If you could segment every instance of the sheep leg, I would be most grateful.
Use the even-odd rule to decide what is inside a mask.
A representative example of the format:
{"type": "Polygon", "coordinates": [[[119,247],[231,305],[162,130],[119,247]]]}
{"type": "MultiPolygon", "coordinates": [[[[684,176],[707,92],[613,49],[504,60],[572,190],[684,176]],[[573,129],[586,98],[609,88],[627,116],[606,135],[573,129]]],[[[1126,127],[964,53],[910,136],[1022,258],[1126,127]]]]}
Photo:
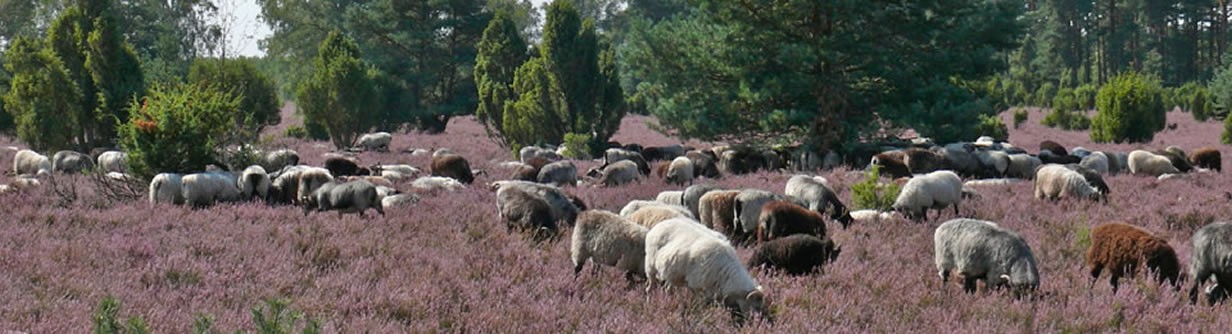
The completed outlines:
{"type": "Polygon", "coordinates": [[[1119,285],[1119,278],[1121,277],[1114,272],[1111,276],[1110,279],[1110,284],[1111,284],[1114,295],[1117,293],[1119,285]]]}
{"type": "Polygon", "coordinates": [[[954,203],[953,205],[954,213],[956,216],[959,215],[959,208],[958,203],[954,203]]]}
{"type": "Polygon", "coordinates": [[[963,288],[965,292],[970,293],[975,293],[977,289],[977,282],[979,279],[978,277],[963,275],[963,288]]]}
{"type": "Polygon", "coordinates": [[[1189,293],[1190,301],[1191,304],[1196,304],[1198,295],[1198,290],[1200,285],[1206,281],[1209,277],[1211,273],[1204,271],[1200,271],[1194,275],[1195,278],[1189,293]]]}

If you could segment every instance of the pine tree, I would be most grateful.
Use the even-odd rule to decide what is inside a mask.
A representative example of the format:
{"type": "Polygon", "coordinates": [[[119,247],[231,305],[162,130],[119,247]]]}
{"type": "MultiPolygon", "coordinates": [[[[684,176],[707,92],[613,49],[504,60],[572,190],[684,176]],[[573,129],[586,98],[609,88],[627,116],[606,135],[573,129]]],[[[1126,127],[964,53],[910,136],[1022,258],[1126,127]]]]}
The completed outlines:
{"type": "Polygon", "coordinates": [[[476,116],[484,125],[490,136],[508,144],[499,134],[504,132],[503,117],[505,102],[518,99],[513,92],[514,72],[526,59],[527,47],[513,21],[505,13],[498,13],[489,24],[477,46],[478,51],[474,73],[479,99],[476,116]]]}
{"type": "Polygon", "coordinates": [[[313,123],[323,125],[336,148],[342,149],[352,146],[358,136],[372,128],[376,121],[376,115],[379,98],[375,81],[378,73],[361,60],[358,48],[351,39],[336,31],[330,33],[320,46],[318,55],[313,64],[313,71],[310,77],[300,85],[295,98],[307,124],[313,123]]]}

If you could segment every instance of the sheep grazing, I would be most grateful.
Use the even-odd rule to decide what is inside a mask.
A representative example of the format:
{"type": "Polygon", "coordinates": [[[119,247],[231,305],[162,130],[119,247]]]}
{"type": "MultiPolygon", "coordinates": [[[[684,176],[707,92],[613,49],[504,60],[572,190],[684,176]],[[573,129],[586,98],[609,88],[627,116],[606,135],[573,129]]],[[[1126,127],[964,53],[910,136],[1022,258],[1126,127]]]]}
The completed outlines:
{"type": "Polygon", "coordinates": [[[883,212],[876,210],[868,209],[859,210],[851,211],[850,214],[854,221],[867,222],[892,219],[894,215],[892,212],[883,212]]]}
{"type": "Polygon", "coordinates": [[[1109,158],[1102,152],[1092,152],[1082,159],[1079,165],[1102,175],[1108,175],[1110,171],[1109,164],[1109,158]]]}
{"type": "Polygon", "coordinates": [[[650,166],[641,153],[618,148],[612,148],[605,151],[604,158],[604,162],[603,166],[605,167],[620,161],[631,161],[637,166],[637,170],[643,175],[650,175],[650,166]]]}
{"type": "Polygon", "coordinates": [[[809,210],[792,202],[776,200],[766,203],[761,210],[756,229],[756,239],[758,243],[762,243],[779,238],[795,234],[802,234],[811,235],[822,238],[826,237],[826,230],[823,217],[815,211],[809,210]]]}
{"type": "MultiPolygon", "coordinates": [[[[585,209],[585,204],[579,199],[566,193],[557,187],[532,182],[518,181],[497,181],[492,183],[491,188],[497,192],[498,202],[498,209],[506,207],[501,200],[502,192],[524,192],[544,203],[548,212],[547,218],[554,222],[563,222],[568,226],[572,226],[576,220],[577,214],[585,209]]],[[[537,212],[528,207],[519,211],[527,213],[536,213],[536,216],[526,216],[526,217],[538,219],[537,212]]],[[[537,226],[544,225],[536,223],[531,225],[537,226]]],[[[519,203],[528,201],[519,199],[519,203]]],[[[520,205],[518,202],[513,204],[520,205]]]]}
{"type": "Polygon", "coordinates": [[[185,203],[197,208],[203,208],[219,202],[232,202],[241,199],[240,189],[237,187],[238,179],[233,173],[222,171],[198,173],[186,175],[181,178],[181,190],[185,203]]]}
{"type": "Polygon", "coordinates": [[[295,197],[297,205],[308,197],[320,187],[327,183],[334,181],[334,176],[328,170],[321,168],[310,167],[300,171],[295,177],[296,189],[295,197]]]}
{"type": "Polygon", "coordinates": [[[1179,283],[1180,265],[1175,251],[1168,245],[1167,241],[1138,227],[1122,223],[1111,223],[1096,227],[1090,231],[1091,244],[1086,254],[1086,266],[1090,269],[1091,279],[1090,285],[1092,288],[1105,268],[1110,272],[1110,282],[1115,293],[1120,278],[1126,276],[1135,276],[1141,266],[1145,265],[1151,272],[1155,273],[1155,279],[1162,284],[1166,280],[1175,287],[1179,283]]]}
{"type": "Polygon", "coordinates": [[[387,132],[377,132],[375,133],[365,134],[359,137],[357,147],[365,151],[389,152],[389,147],[392,141],[392,135],[387,132]]]}
{"type": "Polygon", "coordinates": [[[626,279],[632,282],[638,277],[645,278],[645,237],[649,229],[633,223],[618,215],[602,210],[590,210],[581,213],[573,231],[570,247],[575,276],[581,271],[588,259],[595,263],[618,268],[626,272],[626,279]]]}
{"type": "Polygon", "coordinates": [[[381,200],[378,196],[376,186],[365,180],[361,179],[343,183],[336,181],[327,182],[312,192],[302,203],[304,216],[314,209],[319,212],[333,210],[339,211],[339,216],[345,213],[357,213],[363,218],[367,209],[374,208],[379,214],[384,215],[384,211],[381,200]]]}
{"type": "Polygon", "coordinates": [[[628,160],[621,160],[604,166],[601,171],[598,169],[592,169],[587,176],[597,177],[597,184],[607,187],[618,186],[636,181],[640,177],[638,166],[635,162],[628,160]]]}
{"type": "Polygon", "coordinates": [[[1110,188],[1104,180],[1101,174],[1094,170],[1077,164],[1066,164],[1065,167],[1078,173],[1086,180],[1087,184],[1093,187],[1101,193],[1104,197],[1105,200],[1110,193],[1110,188]]]}
{"type": "Polygon", "coordinates": [[[698,184],[687,187],[684,191],[682,197],[684,204],[695,217],[700,217],[699,208],[700,199],[707,193],[716,190],[722,190],[724,187],[714,184],[698,184]]]}
{"type": "Polygon", "coordinates": [[[1009,156],[1010,162],[1006,172],[1006,176],[1021,179],[1031,179],[1035,176],[1035,171],[1043,162],[1037,157],[1024,154],[1012,154],[1009,156]]]}
{"type": "Polygon", "coordinates": [[[50,174],[53,169],[51,160],[45,156],[33,151],[24,149],[19,151],[14,155],[13,165],[15,175],[39,175],[50,174]]]}
{"type": "Polygon", "coordinates": [[[1207,225],[1195,232],[1192,238],[1191,258],[1189,271],[1193,282],[1189,294],[1191,304],[1197,303],[1198,286],[1205,285],[1213,275],[1217,285],[1207,289],[1208,302],[1213,305],[1222,301],[1228,294],[1227,287],[1232,287],[1232,223],[1226,222],[1216,222],[1207,225]]]}
{"type": "Polygon", "coordinates": [[[682,156],[674,159],[669,163],[665,178],[666,178],[667,183],[678,185],[692,184],[694,176],[694,165],[692,160],[686,157],[682,156]]]}
{"type": "Polygon", "coordinates": [[[705,177],[713,179],[721,177],[716,160],[719,160],[708,151],[693,150],[686,153],[685,157],[692,161],[694,178],[699,177],[705,177]]]}
{"type": "Polygon", "coordinates": [[[541,170],[533,166],[519,162],[507,179],[510,180],[514,180],[532,182],[538,182],[538,176],[541,170]]]}
{"type": "Polygon", "coordinates": [[[953,172],[949,171],[936,171],[931,173],[915,176],[906,182],[892,206],[894,210],[899,212],[914,220],[928,220],[927,213],[928,209],[937,209],[940,215],[940,210],[948,206],[953,206],[956,216],[959,211],[959,205],[963,198],[962,180],[953,172]]]}
{"type": "Polygon", "coordinates": [[[550,184],[558,187],[569,186],[576,186],[577,182],[577,169],[572,161],[562,160],[544,165],[538,172],[536,178],[537,182],[541,183],[550,184]]]}
{"type": "Polygon", "coordinates": [[[1099,190],[1089,184],[1082,174],[1069,169],[1062,165],[1050,164],[1042,167],[1037,171],[1036,176],[1034,190],[1036,198],[1041,199],[1057,200],[1063,197],[1106,201],[1106,196],[1099,190]]]}
{"type": "Polygon", "coordinates": [[[1218,149],[1211,147],[1204,147],[1196,150],[1190,154],[1189,159],[1192,164],[1197,167],[1216,171],[1217,172],[1221,172],[1221,153],[1218,149]]]}
{"type": "Polygon", "coordinates": [[[548,162],[550,162],[562,160],[562,157],[553,150],[534,146],[526,146],[519,150],[519,159],[521,162],[529,164],[532,159],[543,159],[548,162]]]}
{"type": "Polygon", "coordinates": [[[238,180],[238,187],[240,188],[241,198],[246,200],[251,199],[255,196],[263,200],[268,200],[271,183],[270,179],[265,169],[257,164],[244,169],[238,180]]]}
{"type": "Polygon", "coordinates": [[[1128,167],[1131,174],[1138,175],[1146,175],[1156,177],[1165,174],[1172,174],[1179,173],[1179,171],[1168,157],[1141,150],[1134,150],[1128,156],[1128,167]]]}
{"type": "Polygon", "coordinates": [[[1187,173],[1193,171],[1193,166],[1191,165],[1185,152],[1178,147],[1174,146],[1170,146],[1163,150],[1155,152],[1155,154],[1166,157],[1173,166],[1181,173],[1187,173]]]}
{"type": "Polygon", "coordinates": [[[431,176],[440,176],[453,178],[464,184],[470,184],[474,181],[474,177],[468,161],[464,158],[455,154],[447,154],[438,156],[434,155],[431,162],[431,176]]]}
{"type": "Polygon", "coordinates": [[[748,268],[765,268],[783,271],[789,275],[806,275],[817,271],[824,265],[837,259],[841,251],[841,247],[837,247],[830,239],[823,239],[812,235],[796,234],[781,238],[775,239],[762,244],[755,249],[747,262],[748,268]]]}
{"type": "Polygon", "coordinates": [[[875,155],[870,161],[869,167],[878,166],[880,175],[895,179],[905,177],[910,177],[911,173],[904,161],[906,157],[905,151],[898,150],[894,151],[883,152],[875,155]]]}
{"type": "Polygon", "coordinates": [[[96,160],[99,170],[105,173],[113,172],[126,173],[128,172],[127,164],[128,154],[120,151],[106,151],[101,153],[96,160]]]}
{"type": "Polygon", "coordinates": [[[645,272],[648,279],[647,292],[651,290],[655,283],[662,282],[670,286],[686,287],[706,298],[721,301],[729,310],[737,323],[742,323],[744,318],[754,313],[766,314],[765,293],[742,264],[735,250],[730,243],[694,221],[680,218],[662,222],[647,232],[645,242],[645,272]]]}
{"type": "Polygon", "coordinates": [[[939,170],[947,169],[949,166],[945,155],[929,150],[916,148],[912,148],[905,151],[903,162],[906,166],[910,174],[924,174],[939,170]]]}
{"type": "Polygon", "coordinates": [[[416,194],[403,194],[399,193],[397,194],[393,194],[381,197],[380,206],[385,210],[390,210],[397,207],[418,203],[420,199],[416,194]]]}
{"type": "Polygon", "coordinates": [[[1039,285],[1039,276],[1033,253],[1024,239],[1015,232],[1002,228],[992,222],[970,219],[961,218],[948,221],[940,225],[934,233],[934,249],[935,263],[942,282],[948,282],[950,273],[956,271],[963,280],[964,291],[975,292],[977,281],[983,280],[986,287],[1010,287],[1016,296],[1037,289],[1039,285]]]}
{"type": "Polygon", "coordinates": [[[828,182],[825,178],[819,176],[795,175],[788,180],[785,186],[785,195],[801,200],[811,210],[823,215],[828,210],[832,210],[831,219],[837,220],[845,230],[851,224],[853,220],[844,204],[839,199],[837,193],[829,187],[828,182]]]}
{"type": "Polygon", "coordinates": [[[57,172],[68,173],[79,173],[93,168],[94,163],[90,156],[79,152],[67,150],[62,150],[55,153],[52,158],[52,170],[57,172]]]}
{"type": "Polygon", "coordinates": [[[629,220],[638,225],[650,228],[657,224],[670,219],[679,218],[695,219],[687,211],[684,207],[672,205],[655,205],[653,206],[647,206],[640,208],[633,212],[628,216],[629,220]]]}
{"type": "Polygon", "coordinates": [[[724,235],[732,237],[742,234],[740,229],[735,225],[735,212],[734,208],[736,203],[735,199],[742,192],[739,190],[715,190],[704,194],[699,201],[698,209],[699,215],[697,216],[702,224],[724,235]]]}
{"type": "Polygon", "coordinates": [[[347,176],[369,175],[370,173],[367,168],[362,168],[354,161],[350,159],[342,157],[330,157],[325,160],[324,164],[324,168],[328,170],[334,177],[347,176]]]}
{"type": "Polygon", "coordinates": [[[982,175],[986,177],[1005,177],[1008,171],[1010,164],[1010,155],[1001,151],[995,151],[983,150],[976,153],[976,156],[981,165],[982,175]]]}
{"type": "Polygon", "coordinates": [[[1069,155],[1065,147],[1053,141],[1049,140],[1045,140],[1039,144],[1039,148],[1041,153],[1047,151],[1054,155],[1059,156],[1065,156],[1069,155]]]}
{"type": "Polygon", "coordinates": [[[1099,151],[1102,153],[1108,158],[1108,171],[1109,175],[1116,175],[1128,171],[1128,154],[1126,153],[1109,151],[1099,151]]]}
{"type": "Polygon", "coordinates": [[[429,192],[442,191],[446,191],[450,192],[462,189],[466,186],[457,180],[448,177],[432,176],[423,176],[412,181],[412,188],[429,192]]]}
{"type": "Polygon", "coordinates": [[[268,171],[273,171],[280,170],[288,166],[294,166],[299,164],[300,158],[296,151],[288,149],[281,149],[266,153],[262,165],[268,171]]]}
{"type": "Polygon", "coordinates": [[[733,205],[734,217],[733,226],[735,229],[732,236],[739,241],[743,241],[747,238],[755,235],[759,220],[761,216],[761,212],[766,203],[777,200],[787,200],[786,196],[757,189],[747,189],[742,191],[735,198],[733,205]]]}
{"type": "Polygon", "coordinates": [[[553,238],[557,232],[557,219],[553,218],[552,208],[545,198],[535,193],[533,188],[521,186],[501,186],[497,192],[497,203],[498,216],[506,221],[507,231],[517,230],[522,231],[533,231],[535,239],[553,238]]]}
{"type": "Polygon", "coordinates": [[[621,210],[619,214],[624,217],[628,217],[634,212],[644,207],[666,205],[665,203],[660,202],[656,201],[640,200],[632,200],[627,203],[621,210]]]}
{"type": "Polygon", "coordinates": [[[679,206],[684,206],[683,199],[684,191],[661,191],[656,197],[656,201],[667,204],[679,206]]]}
{"type": "Polygon", "coordinates": [[[182,175],[173,173],[160,173],[153,177],[149,186],[149,200],[152,205],[161,203],[178,205],[184,203],[184,199],[182,191],[182,175]]]}

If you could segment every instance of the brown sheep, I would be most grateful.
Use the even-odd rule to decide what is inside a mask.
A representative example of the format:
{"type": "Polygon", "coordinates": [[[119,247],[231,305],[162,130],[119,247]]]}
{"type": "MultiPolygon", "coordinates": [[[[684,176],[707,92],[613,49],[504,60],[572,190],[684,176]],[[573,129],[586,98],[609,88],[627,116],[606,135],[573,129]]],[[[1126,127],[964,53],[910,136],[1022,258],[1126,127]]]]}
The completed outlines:
{"type": "Polygon", "coordinates": [[[1192,171],[1193,167],[1184,152],[1177,147],[1173,146],[1169,146],[1167,149],[1154,151],[1155,154],[1166,157],[1177,170],[1182,173],[1187,173],[1192,171]]]}
{"type": "Polygon", "coordinates": [[[912,175],[903,161],[905,157],[905,152],[900,150],[883,152],[875,155],[871,161],[871,165],[875,165],[880,167],[880,175],[893,179],[908,177],[912,175]]]}
{"type": "Polygon", "coordinates": [[[474,178],[468,161],[464,158],[458,155],[452,154],[444,154],[446,155],[434,156],[431,163],[431,175],[436,176],[449,177],[455,179],[464,184],[469,184],[473,182],[474,178]]]}
{"type": "Polygon", "coordinates": [[[629,220],[641,226],[650,228],[659,223],[674,218],[684,217],[685,218],[694,218],[688,216],[685,211],[675,209],[661,205],[656,206],[651,206],[643,207],[635,211],[629,216],[629,220]]]}
{"type": "Polygon", "coordinates": [[[1122,223],[1110,223],[1093,228],[1090,233],[1091,245],[1086,254],[1086,265],[1090,268],[1091,280],[1090,284],[1092,288],[1105,268],[1110,270],[1110,282],[1115,293],[1120,278],[1124,276],[1135,276],[1141,266],[1145,265],[1150,271],[1155,272],[1155,279],[1161,283],[1166,280],[1175,287],[1179,287],[1180,266],[1175,252],[1165,240],[1137,227],[1122,223]]]}
{"type": "Polygon", "coordinates": [[[734,211],[735,199],[741,190],[715,190],[706,193],[700,198],[698,206],[699,220],[702,224],[724,235],[731,236],[743,232],[734,226],[735,216],[734,211]]]}
{"type": "Polygon", "coordinates": [[[824,239],[809,235],[797,234],[765,242],[754,250],[747,263],[748,268],[765,267],[784,271],[789,275],[804,275],[816,271],[825,264],[834,261],[841,252],[841,248],[836,246],[831,239],[824,239]]]}
{"type": "Polygon", "coordinates": [[[1221,172],[1221,153],[1218,149],[1211,147],[1204,147],[1196,150],[1190,154],[1189,159],[1191,163],[1195,166],[1221,172]]]}
{"type": "Polygon", "coordinates": [[[331,175],[336,177],[341,176],[362,176],[369,175],[370,171],[365,167],[361,167],[353,160],[343,157],[328,157],[324,163],[324,168],[330,171],[331,175]]]}
{"type": "Polygon", "coordinates": [[[827,235],[823,216],[815,211],[810,210],[792,202],[775,200],[766,203],[761,211],[756,230],[756,241],[761,243],[795,234],[805,234],[823,238],[827,235]]]}
{"type": "Polygon", "coordinates": [[[924,174],[943,169],[948,169],[948,164],[945,156],[936,152],[930,150],[917,148],[912,148],[905,151],[903,162],[911,174],[924,174]]]}
{"type": "Polygon", "coordinates": [[[1065,147],[1056,142],[1050,140],[1046,140],[1041,142],[1039,146],[1041,152],[1044,151],[1049,151],[1053,154],[1059,156],[1065,156],[1069,155],[1065,147]]]}
{"type": "Polygon", "coordinates": [[[516,167],[511,173],[508,179],[512,180],[516,180],[532,182],[537,182],[538,179],[539,169],[527,164],[523,164],[516,167]]]}

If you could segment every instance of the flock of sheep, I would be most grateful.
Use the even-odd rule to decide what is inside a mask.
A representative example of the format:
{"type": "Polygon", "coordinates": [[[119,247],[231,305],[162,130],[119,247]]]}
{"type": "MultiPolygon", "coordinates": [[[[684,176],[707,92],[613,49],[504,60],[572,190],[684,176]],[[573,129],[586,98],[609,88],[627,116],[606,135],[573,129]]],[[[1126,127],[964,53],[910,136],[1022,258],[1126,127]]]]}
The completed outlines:
{"type": "MultiPolygon", "coordinates": [[[[648,293],[657,285],[683,287],[726,306],[738,322],[755,313],[770,319],[765,290],[748,271],[759,267],[798,276],[816,273],[840,255],[842,249],[827,236],[827,219],[845,229],[855,222],[890,219],[897,214],[917,221],[929,219],[929,211],[952,209],[957,217],[962,200],[978,195],[982,186],[1034,181],[1035,198],[1050,200],[1083,199],[1105,202],[1110,189],[1101,176],[1125,173],[1168,179],[1192,172],[1221,171],[1221,152],[1207,147],[1188,154],[1176,146],[1157,151],[1136,150],[1128,153],[1065,148],[1055,142],[1044,142],[1036,155],[1008,143],[982,138],[973,142],[937,145],[924,141],[884,149],[863,161],[903,187],[889,212],[850,210],[824,177],[801,174],[790,176],[781,193],[755,189],[728,189],[712,183],[695,181],[761,170],[814,170],[842,165],[842,159],[833,153],[821,156],[735,146],[695,149],[680,145],[653,147],[613,144],[602,157],[602,165],[580,174],[576,164],[549,147],[523,147],[518,160],[498,165],[510,171],[507,178],[487,184],[496,196],[497,213],[509,231],[522,231],[541,241],[557,239],[567,227],[575,276],[589,262],[619,268],[630,284],[645,280],[648,293]],[[586,185],[616,187],[655,175],[684,189],[661,192],[655,199],[631,200],[618,212],[592,209],[565,189],[586,185]],[[735,247],[752,247],[751,257],[742,261],[735,247]]],[[[430,175],[420,176],[421,170],[409,165],[361,165],[344,155],[327,156],[322,167],[301,165],[298,153],[284,149],[264,153],[261,162],[234,172],[217,165],[193,174],[158,173],[149,183],[148,202],[206,207],[221,202],[260,200],[271,204],[300,206],[306,215],[315,210],[361,214],[371,208],[383,215],[386,209],[419,201],[416,194],[400,193],[393,184],[406,181],[420,191],[456,190],[473,182],[477,173],[465,158],[442,148],[431,153],[430,175]]],[[[965,291],[975,292],[978,280],[991,289],[1008,288],[1016,297],[1032,293],[1040,284],[1040,274],[1027,239],[993,222],[958,217],[940,224],[934,232],[934,259],[941,281],[959,276],[965,291]]],[[[1091,230],[1091,245],[1085,258],[1093,283],[1107,269],[1115,292],[1120,278],[1136,276],[1144,267],[1160,282],[1181,285],[1180,262],[1167,241],[1140,228],[1122,223],[1108,223],[1091,230]]],[[[98,152],[95,156],[69,151],[56,152],[51,158],[29,150],[18,150],[14,157],[14,182],[0,186],[0,193],[37,186],[42,175],[93,170],[114,179],[129,180],[125,153],[117,151],[98,152]]],[[[1232,283],[1232,223],[1213,223],[1195,232],[1189,271],[1191,302],[1197,302],[1199,289],[1213,276],[1216,283],[1205,288],[1205,295],[1212,304],[1225,298],[1232,283]]],[[[388,151],[392,135],[377,132],[359,138],[360,150],[388,151]]]]}

